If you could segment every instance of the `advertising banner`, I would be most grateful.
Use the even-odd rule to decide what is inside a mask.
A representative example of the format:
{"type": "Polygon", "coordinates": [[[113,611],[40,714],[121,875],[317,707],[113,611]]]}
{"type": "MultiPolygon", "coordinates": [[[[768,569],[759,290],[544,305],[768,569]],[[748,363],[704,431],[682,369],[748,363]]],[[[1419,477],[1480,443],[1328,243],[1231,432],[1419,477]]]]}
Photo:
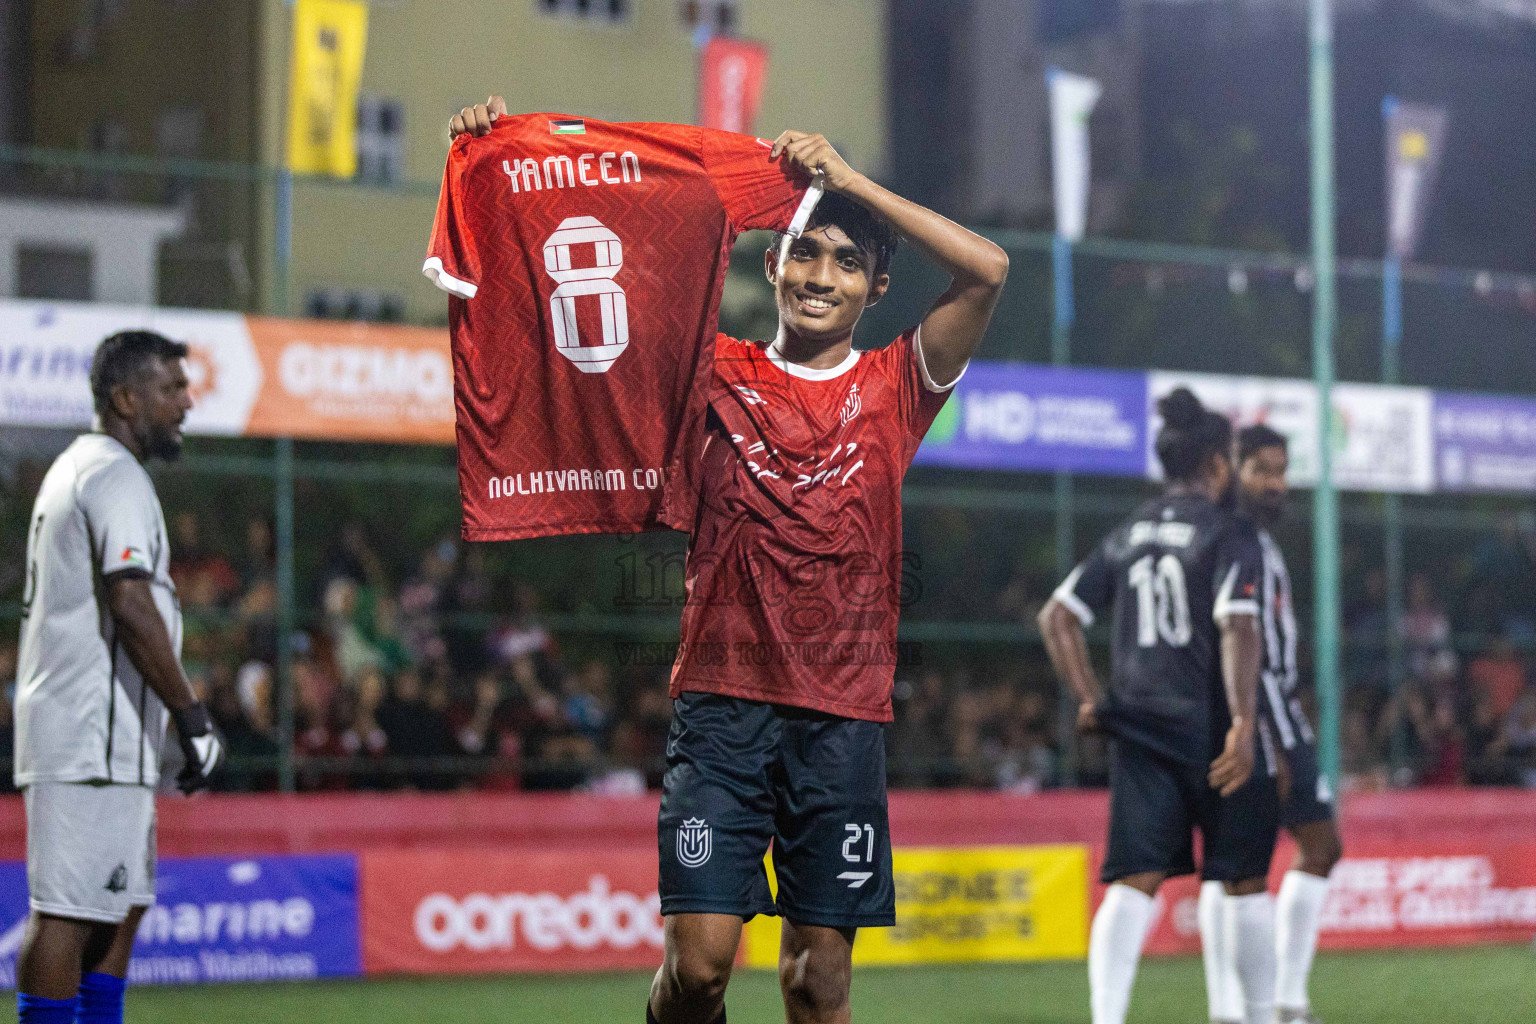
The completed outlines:
{"type": "Polygon", "coordinates": [[[660,962],[663,943],[656,848],[652,845],[610,850],[403,850],[368,852],[362,856],[362,909],[363,965],[366,973],[467,974],[498,972],[607,970],[656,967],[660,962]]]}
{"type": "Polygon", "coordinates": [[[1081,240],[1085,231],[1091,178],[1089,120],[1102,92],[1099,81],[1053,68],[1047,71],[1050,114],[1054,205],[1057,235],[1073,242],[1081,240]]]}
{"type": "Polygon", "coordinates": [[[916,464],[1022,471],[1064,471],[1117,476],[1140,476],[1146,449],[1146,375],[1141,373],[978,362],[971,365],[929,431],[914,460],[916,464]]]}
{"type": "Polygon", "coordinates": [[[192,434],[240,434],[248,420],[262,382],[261,370],[252,347],[245,320],[241,314],[120,305],[19,300],[0,302],[0,423],[25,426],[86,429],[91,425],[93,413],[89,381],[90,364],[96,347],[107,335],[126,330],[153,330],[188,344],[193,351],[187,363],[195,402],[185,427],[192,434]]]}
{"type": "Polygon", "coordinates": [[[327,174],[349,179],[357,172],[356,108],[366,46],[368,7],[362,0],[295,0],[290,64],[288,156],[290,169],[297,173],[327,174]]]}
{"type": "MultiPolygon", "coordinates": [[[[1428,389],[1367,384],[1337,384],[1332,391],[1334,431],[1332,454],[1335,485],[1346,490],[1410,493],[1428,493],[1434,486],[1433,394],[1428,389]]],[[[1308,487],[1317,483],[1319,458],[1316,390],[1311,381],[1302,380],[1152,371],[1148,376],[1146,474],[1155,479],[1161,476],[1153,445],[1162,421],[1156,412],[1156,401],[1180,385],[1189,387],[1205,405],[1230,417],[1237,428],[1263,422],[1288,437],[1291,464],[1289,478],[1294,485],[1308,487]]]]}
{"type": "Polygon", "coordinates": [[[1436,451],[1437,489],[1443,491],[1536,492],[1536,401],[1498,396],[1437,392],[1434,397],[1434,438],[1436,451]]]}
{"type": "Polygon", "coordinates": [[[1402,260],[1412,259],[1421,235],[1430,197],[1437,179],[1443,151],[1448,118],[1445,109],[1434,106],[1400,101],[1395,97],[1387,97],[1383,102],[1388,231],[1388,253],[1402,260]]]}
{"type": "MultiPolygon", "coordinates": [[[[854,949],[855,965],[900,965],[930,963],[1074,959],[1086,956],[1088,931],[1088,848],[1080,845],[900,848],[893,852],[897,926],[862,929],[854,949]]],[[[755,967],[776,967],[781,927],[778,917],[759,917],[748,923],[744,940],[746,963],[755,967]]]]}
{"type": "Polygon", "coordinates": [[[453,378],[446,331],[428,328],[371,325],[362,323],[247,317],[250,337],[262,366],[263,386],[244,432],[256,436],[280,436],[452,444],[454,439],[453,378]]]}
{"type": "MultiPolygon", "coordinates": [[[[1484,942],[1529,942],[1536,933],[1536,843],[1390,843],[1349,841],[1347,855],[1334,870],[1322,917],[1319,945],[1327,950],[1442,945],[1484,942]]],[[[1198,882],[1187,876],[1164,883],[1156,900],[1156,917],[1145,948],[1149,954],[1195,953],[1200,949],[1197,915],[1198,882]]],[[[1289,856],[1277,856],[1271,872],[1271,892],[1276,889],[1290,863],[1289,856]]]]}
{"type": "Polygon", "coordinates": [[[272,319],[220,312],[66,302],[0,301],[0,424],[86,430],[93,421],[88,369],[95,349],[103,338],[120,330],[152,329],[189,345],[188,369],[194,403],[185,427],[189,434],[263,436],[390,442],[453,443],[452,369],[447,330],[350,322],[272,319]]]}
{"type": "Polygon", "coordinates": [[[741,134],[752,134],[767,74],[768,54],[767,48],[755,42],[722,36],[713,36],[703,48],[700,59],[699,97],[701,126],[741,134]]]}
{"type": "MultiPolygon", "coordinates": [[[[357,859],[349,855],[332,856],[164,859],[158,865],[157,902],[144,917],[130,963],[131,984],[183,984],[205,982],[254,982],[352,976],[360,974],[357,859]]],[[[17,955],[28,914],[25,864],[0,863],[0,987],[14,987],[17,955]]]]}

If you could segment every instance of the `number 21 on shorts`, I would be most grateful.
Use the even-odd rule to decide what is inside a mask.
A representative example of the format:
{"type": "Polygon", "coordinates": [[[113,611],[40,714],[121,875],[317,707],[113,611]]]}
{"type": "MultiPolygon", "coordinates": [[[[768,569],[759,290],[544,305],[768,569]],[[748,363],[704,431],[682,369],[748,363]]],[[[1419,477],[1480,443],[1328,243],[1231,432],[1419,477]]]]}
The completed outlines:
{"type": "MultiPolygon", "coordinates": [[[[847,823],[844,828],[848,834],[842,845],[842,855],[844,860],[851,863],[873,863],[875,856],[875,832],[873,826],[868,824],[847,823]]],[[[849,888],[861,888],[874,874],[870,871],[850,871],[843,871],[837,876],[839,880],[847,882],[849,888]]]]}

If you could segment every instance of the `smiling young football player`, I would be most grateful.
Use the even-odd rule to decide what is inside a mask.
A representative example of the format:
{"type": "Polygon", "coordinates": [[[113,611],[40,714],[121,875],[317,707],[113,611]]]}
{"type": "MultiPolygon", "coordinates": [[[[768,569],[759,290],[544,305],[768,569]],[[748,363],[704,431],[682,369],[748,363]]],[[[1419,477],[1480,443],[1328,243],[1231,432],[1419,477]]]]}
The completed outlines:
{"type": "MultiPolygon", "coordinates": [[[[784,917],[779,976],[791,1024],[848,1021],[852,950],[857,928],[895,924],[882,724],[890,720],[902,570],[900,484],[915,450],[980,342],[1008,273],[1008,257],[998,246],[931,211],[904,200],[852,169],[823,136],[787,130],[768,154],[824,179],[826,194],[799,238],[779,238],[764,259],[779,311],[778,334],[765,343],[718,337],[708,425],[697,463],[698,492],[686,572],[687,598],[671,688],[675,701],[659,826],[665,953],[645,1014],[660,1024],[712,1024],[725,1019],[724,995],[746,920],[763,912],[784,917]],[[853,332],[864,310],[884,296],[899,236],[952,276],[951,284],[918,325],[879,350],[854,350],[853,332]],[[772,895],[763,861],[771,844],[778,889],[772,895]]],[[[451,129],[485,134],[503,104],[463,110],[451,129]]]]}

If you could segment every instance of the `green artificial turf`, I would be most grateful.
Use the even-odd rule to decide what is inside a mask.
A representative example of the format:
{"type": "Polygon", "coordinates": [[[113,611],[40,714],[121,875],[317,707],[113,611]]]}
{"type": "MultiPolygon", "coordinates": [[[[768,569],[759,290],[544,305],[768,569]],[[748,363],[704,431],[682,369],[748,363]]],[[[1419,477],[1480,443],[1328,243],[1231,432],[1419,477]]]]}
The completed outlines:
{"type": "MultiPolygon", "coordinates": [[[[550,1024],[591,1021],[641,1024],[649,975],[625,974],[444,979],[401,979],[169,989],[137,988],[129,992],[127,1021],[162,1024],[271,1024],[288,1021],[327,1024],[391,1024],[395,1022],[550,1024]]],[[[1536,1019],[1536,951],[1522,946],[1323,955],[1312,980],[1315,1009],[1325,1024],[1525,1024],[1536,1019]]],[[[1088,1021],[1086,970],[1082,963],[863,969],[855,974],[854,1020],[908,1024],[1069,1024],[1088,1021]]],[[[1206,1016],[1200,961],[1195,957],[1144,961],[1133,997],[1129,1024],[1201,1024],[1206,1016]]],[[[742,969],[732,981],[728,1002],[732,1024],[769,1024],[783,1020],[773,974],[742,969]]]]}

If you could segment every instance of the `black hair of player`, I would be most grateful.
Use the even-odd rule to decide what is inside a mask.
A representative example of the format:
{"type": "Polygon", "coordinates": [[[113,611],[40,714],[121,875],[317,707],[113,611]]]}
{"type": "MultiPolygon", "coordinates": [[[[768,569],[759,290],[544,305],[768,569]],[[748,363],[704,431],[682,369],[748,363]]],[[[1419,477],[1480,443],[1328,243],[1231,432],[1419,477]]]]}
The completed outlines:
{"type": "Polygon", "coordinates": [[[1207,409],[1188,388],[1180,387],[1158,401],[1157,406],[1164,423],[1157,436],[1155,447],[1166,478],[1171,481],[1189,483],[1197,481],[1212,454],[1218,454],[1226,459],[1232,442],[1232,427],[1227,417],[1207,409]]]}
{"type": "Polygon", "coordinates": [[[1288,451],[1288,441],[1284,435],[1264,424],[1253,424],[1238,431],[1236,444],[1237,456],[1237,465],[1241,464],[1260,450],[1275,447],[1288,451]]]}
{"type": "MultiPolygon", "coordinates": [[[[870,275],[871,281],[888,272],[891,261],[899,246],[900,236],[890,225],[860,204],[838,193],[826,192],[818,202],[805,227],[806,231],[825,226],[835,226],[842,230],[855,245],[870,256],[870,275]]],[[[785,233],[779,232],[774,235],[772,251],[779,251],[785,233]]]]}
{"type": "Polygon", "coordinates": [[[110,335],[99,344],[93,356],[89,375],[94,408],[98,416],[105,416],[111,409],[112,390],[120,385],[137,383],[152,363],[186,358],[190,351],[186,344],[174,341],[156,332],[144,330],[129,330],[110,335]]]}

